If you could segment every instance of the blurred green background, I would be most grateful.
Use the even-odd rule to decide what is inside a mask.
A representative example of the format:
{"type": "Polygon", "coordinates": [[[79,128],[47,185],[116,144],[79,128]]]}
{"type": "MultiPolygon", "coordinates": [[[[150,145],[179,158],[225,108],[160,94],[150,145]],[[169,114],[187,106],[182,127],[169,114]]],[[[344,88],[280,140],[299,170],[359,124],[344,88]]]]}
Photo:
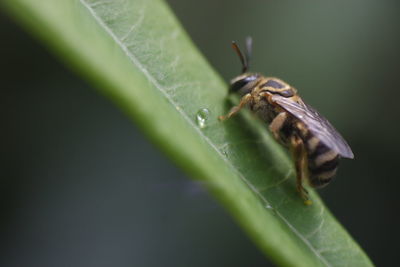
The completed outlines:
{"type": "MultiPolygon", "coordinates": [[[[0,133],[1,165],[0,203],[2,212],[0,223],[0,266],[270,266],[268,262],[219,204],[197,183],[191,181],[153,146],[145,138],[127,117],[83,80],[65,67],[45,48],[18,27],[3,11],[0,18],[1,54],[0,66],[2,81],[0,103],[1,129],[0,133]]],[[[353,148],[355,160],[343,160],[337,178],[320,193],[330,209],[379,266],[390,266],[397,261],[400,218],[398,194],[400,183],[398,167],[400,144],[398,136],[400,108],[397,78],[400,64],[400,2],[396,1],[255,1],[210,1],[169,0],[170,5],[196,44],[223,78],[227,81],[240,72],[240,63],[230,48],[230,41],[234,39],[240,42],[250,34],[254,40],[252,70],[279,77],[296,87],[305,100],[327,117],[345,137],[353,148]]]]}

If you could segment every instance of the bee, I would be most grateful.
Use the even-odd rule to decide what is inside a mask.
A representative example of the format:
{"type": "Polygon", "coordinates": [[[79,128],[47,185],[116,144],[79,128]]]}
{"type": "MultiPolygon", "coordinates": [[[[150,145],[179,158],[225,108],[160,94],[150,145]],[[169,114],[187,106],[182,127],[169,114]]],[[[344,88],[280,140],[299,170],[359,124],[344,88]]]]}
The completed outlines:
{"type": "Polygon", "coordinates": [[[239,104],[231,109],[227,115],[218,117],[222,120],[228,119],[239,112],[243,107],[247,107],[263,121],[268,123],[270,131],[278,142],[289,148],[295,164],[297,189],[305,204],[309,205],[312,203],[308,196],[308,192],[303,186],[303,181],[308,181],[309,185],[315,188],[320,188],[325,186],[330,182],[337,171],[340,158],[354,159],[352,150],[340,134],[325,118],[309,105],[305,103],[298,94],[296,89],[280,79],[272,77],[266,77],[258,73],[248,72],[252,43],[251,38],[247,38],[247,50],[244,56],[236,43],[232,41],[232,47],[239,57],[242,65],[242,73],[230,81],[229,93],[238,94],[241,98],[239,104]]]}

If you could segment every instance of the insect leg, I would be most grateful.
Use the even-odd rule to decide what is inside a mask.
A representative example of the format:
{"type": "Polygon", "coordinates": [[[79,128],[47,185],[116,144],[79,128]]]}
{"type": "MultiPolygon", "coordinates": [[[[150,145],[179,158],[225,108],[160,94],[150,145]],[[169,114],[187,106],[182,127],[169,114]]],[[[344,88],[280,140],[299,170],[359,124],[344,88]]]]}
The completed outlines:
{"type": "Polygon", "coordinates": [[[307,205],[311,205],[312,203],[308,196],[308,194],[307,190],[303,187],[302,183],[305,177],[304,175],[307,169],[307,155],[306,151],[305,146],[301,138],[296,135],[292,135],[290,139],[291,145],[291,149],[292,153],[295,163],[297,183],[297,190],[300,194],[303,199],[305,204],[307,205]]]}
{"type": "Polygon", "coordinates": [[[252,98],[251,94],[247,94],[241,98],[240,103],[236,106],[232,107],[232,108],[227,115],[223,116],[219,116],[218,119],[222,121],[228,119],[234,115],[238,112],[239,112],[241,108],[247,104],[252,98]]]}
{"type": "Polygon", "coordinates": [[[288,116],[289,115],[285,112],[281,112],[273,119],[269,126],[270,130],[274,136],[277,141],[281,142],[279,134],[279,132],[283,126],[288,116]]]}

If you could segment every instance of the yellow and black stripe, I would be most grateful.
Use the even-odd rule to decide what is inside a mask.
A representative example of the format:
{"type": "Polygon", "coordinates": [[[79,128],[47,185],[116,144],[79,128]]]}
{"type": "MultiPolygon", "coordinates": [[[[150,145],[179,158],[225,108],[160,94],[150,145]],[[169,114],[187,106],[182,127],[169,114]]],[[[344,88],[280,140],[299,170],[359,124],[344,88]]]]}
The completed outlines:
{"type": "Polygon", "coordinates": [[[322,187],[328,184],[336,173],[338,166],[340,157],[337,152],[331,149],[324,144],[316,137],[309,133],[305,141],[306,148],[307,152],[308,161],[309,181],[311,186],[316,187],[322,187]]]}

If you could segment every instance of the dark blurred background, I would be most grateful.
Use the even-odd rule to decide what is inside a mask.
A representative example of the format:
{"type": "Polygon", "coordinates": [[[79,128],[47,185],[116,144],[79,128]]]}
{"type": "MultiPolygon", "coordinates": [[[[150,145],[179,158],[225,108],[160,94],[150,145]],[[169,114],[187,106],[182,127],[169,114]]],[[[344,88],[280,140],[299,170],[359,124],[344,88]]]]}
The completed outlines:
{"type": "MultiPolygon", "coordinates": [[[[45,48],[22,30],[6,14],[0,12],[0,70],[1,80],[0,115],[2,127],[0,133],[0,201],[1,209],[0,232],[0,266],[270,266],[268,262],[220,205],[198,184],[190,180],[150,143],[121,111],[78,76],[65,67],[45,48]]],[[[211,1],[168,0],[171,6],[199,48],[224,79],[228,80],[239,73],[240,65],[230,46],[231,39],[242,41],[248,34],[254,38],[253,70],[281,78],[298,88],[304,99],[323,113],[349,141],[355,154],[355,160],[344,160],[336,180],[320,192],[327,205],[378,266],[390,266],[397,261],[399,226],[399,141],[400,89],[397,81],[400,59],[400,2],[366,0],[325,2],[317,1],[211,1]]]]}

